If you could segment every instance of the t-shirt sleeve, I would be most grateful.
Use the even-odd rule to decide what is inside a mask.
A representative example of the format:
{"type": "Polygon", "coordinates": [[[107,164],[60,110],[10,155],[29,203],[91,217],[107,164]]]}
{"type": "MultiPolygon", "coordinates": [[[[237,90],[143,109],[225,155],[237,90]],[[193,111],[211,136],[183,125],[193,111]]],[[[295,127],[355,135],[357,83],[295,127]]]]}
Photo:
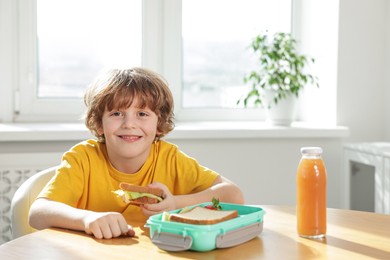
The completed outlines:
{"type": "Polygon", "coordinates": [[[78,207],[78,204],[83,192],[83,188],[85,181],[85,177],[82,170],[83,165],[79,162],[82,160],[77,160],[73,152],[68,152],[63,155],[62,161],[56,172],[54,176],[48,183],[38,196],[38,198],[47,198],[56,201],[64,203],[74,207],[78,207]]]}
{"type": "Polygon", "coordinates": [[[176,157],[176,163],[177,175],[176,182],[174,185],[174,189],[176,194],[189,194],[198,192],[202,191],[211,187],[213,183],[219,175],[218,173],[210,169],[199,164],[197,160],[191,157],[180,151],[178,151],[176,157]]]}

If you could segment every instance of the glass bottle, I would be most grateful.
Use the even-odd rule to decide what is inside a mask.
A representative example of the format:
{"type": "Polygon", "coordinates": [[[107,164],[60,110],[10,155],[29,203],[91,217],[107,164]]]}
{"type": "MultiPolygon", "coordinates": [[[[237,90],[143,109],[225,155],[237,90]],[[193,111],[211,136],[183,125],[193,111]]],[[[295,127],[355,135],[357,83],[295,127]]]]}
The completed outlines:
{"type": "Polygon", "coordinates": [[[302,157],[297,170],[296,181],[297,188],[296,192],[297,228],[298,235],[302,237],[313,238],[321,238],[325,236],[327,228],[326,213],[326,170],[324,162],[322,158],[322,148],[318,147],[302,147],[301,150],[302,157]]]}

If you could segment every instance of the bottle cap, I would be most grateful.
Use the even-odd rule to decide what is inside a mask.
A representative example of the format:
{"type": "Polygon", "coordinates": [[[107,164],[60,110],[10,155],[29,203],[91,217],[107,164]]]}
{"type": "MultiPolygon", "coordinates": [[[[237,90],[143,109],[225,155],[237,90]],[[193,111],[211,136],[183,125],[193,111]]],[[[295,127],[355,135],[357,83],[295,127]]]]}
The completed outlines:
{"type": "Polygon", "coordinates": [[[323,151],[321,147],[302,147],[300,151],[301,151],[301,154],[322,154],[323,151]]]}

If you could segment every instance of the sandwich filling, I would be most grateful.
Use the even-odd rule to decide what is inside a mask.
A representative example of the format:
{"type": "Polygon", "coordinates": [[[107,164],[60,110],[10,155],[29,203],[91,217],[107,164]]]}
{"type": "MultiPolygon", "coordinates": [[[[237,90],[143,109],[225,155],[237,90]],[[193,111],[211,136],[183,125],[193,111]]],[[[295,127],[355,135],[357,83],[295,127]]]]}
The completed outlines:
{"type": "Polygon", "coordinates": [[[122,199],[125,203],[129,203],[133,200],[143,197],[153,198],[158,200],[160,203],[162,200],[162,198],[156,195],[149,193],[138,192],[121,190],[117,190],[113,192],[117,195],[117,196],[122,198],[122,199]]]}

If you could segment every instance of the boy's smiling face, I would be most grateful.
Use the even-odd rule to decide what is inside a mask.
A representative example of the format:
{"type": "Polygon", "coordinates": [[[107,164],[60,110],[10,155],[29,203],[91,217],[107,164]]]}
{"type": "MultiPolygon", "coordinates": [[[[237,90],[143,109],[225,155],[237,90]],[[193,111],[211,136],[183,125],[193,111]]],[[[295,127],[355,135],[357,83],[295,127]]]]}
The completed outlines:
{"type": "Polygon", "coordinates": [[[133,173],[139,170],[145,162],[149,155],[152,143],[154,142],[156,135],[160,134],[157,130],[158,117],[153,111],[146,107],[141,109],[137,104],[139,103],[135,97],[130,107],[126,108],[109,111],[106,110],[103,115],[102,122],[102,128],[98,130],[100,135],[104,134],[108,156],[112,164],[117,170],[129,173],[133,173]],[[131,165],[132,170],[129,171],[129,165],[131,165]]]}

